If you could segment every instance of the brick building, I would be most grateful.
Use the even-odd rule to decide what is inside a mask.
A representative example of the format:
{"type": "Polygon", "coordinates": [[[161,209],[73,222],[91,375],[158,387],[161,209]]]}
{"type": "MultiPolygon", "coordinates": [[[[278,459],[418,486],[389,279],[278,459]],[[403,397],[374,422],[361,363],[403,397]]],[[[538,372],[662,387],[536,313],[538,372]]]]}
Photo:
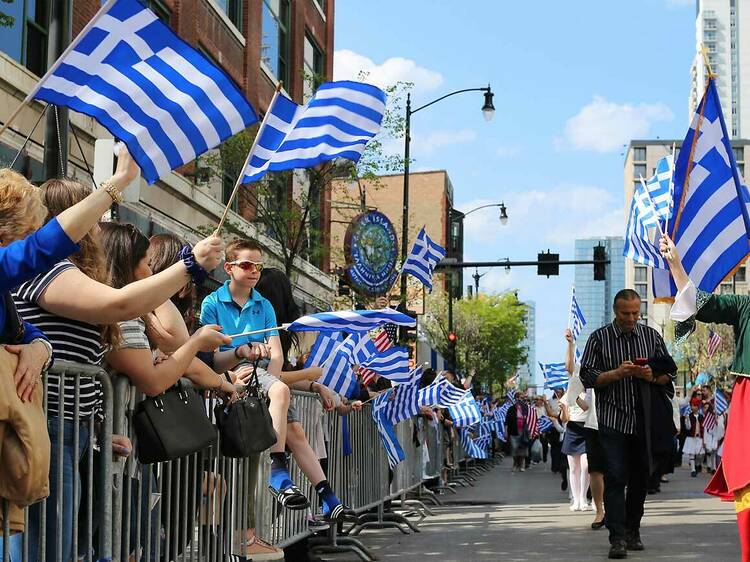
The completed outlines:
{"type": "MultiPolygon", "coordinates": [[[[312,92],[312,86],[305,74],[330,79],[333,72],[334,0],[146,0],[146,4],[184,39],[211,59],[238,84],[260,116],[264,113],[279,81],[294,100],[301,104],[312,92]]],[[[170,231],[196,241],[196,228],[206,229],[216,224],[236,178],[220,174],[208,177],[199,173],[209,155],[201,157],[192,165],[162,178],[153,186],[141,185],[139,194],[120,207],[120,219],[137,224],[146,234],[170,231]]],[[[0,33],[0,122],[4,122],[46,69],[46,41],[49,24],[49,0],[16,0],[0,6],[0,11],[15,18],[13,25],[0,33]]],[[[298,299],[317,309],[330,301],[333,285],[331,278],[310,262],[299,259],[295,261],[294,278],[298,299]]],[[[37,121],[44,104],[33,102],[0,138],[0,165],[9,163],[37,121]]],[[[280,243],[268,235],[268,229],[252,222],[256,214],[244,198],[229,218],[234,228],[248,236],[255,237],[267,248],[270,260],[280,264],[280,243]]],[[[42,123],[35,131],[24,155],[15,166],[35,181],[41,181],[44,134],[42,123]]],[[[112,136],[90,118],[71,112],[71,125],[77,130],[87,162],[94,161],[94,140],[112,136]]],[[[99,0],[72,0],[72,28],[74,37],[101,7],[99,0]]],[[[89,178],[81,153],[72,134],[69,140],[68,175],[87,182],[89,178]]],[[[280,196],[290,204],[309,187],[303,174],[295,174],[293,179],[279,185],[280,196]]],[[[324,224],[330,219],[329,196],[324,192],[317,197],[317,220],[324,224]]],[[[316,257],[316,265],[323,267],[328,256],[316,257]]]]}

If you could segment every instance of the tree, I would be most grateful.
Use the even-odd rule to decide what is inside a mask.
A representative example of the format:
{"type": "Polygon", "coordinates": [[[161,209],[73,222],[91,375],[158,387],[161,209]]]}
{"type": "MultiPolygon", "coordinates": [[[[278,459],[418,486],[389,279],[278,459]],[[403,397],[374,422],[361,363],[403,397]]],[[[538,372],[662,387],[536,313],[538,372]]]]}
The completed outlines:
{"type": "MultiPolygon", "coordinates": [[[[11,27],[15,24],[15,19],[14,17],[4,13],[3,11],[0,11],[0,27],[11,27]]],[[[15,0],[0,0],[2,2],[8,4],[12,3],[15,0]]]]}
{"type": "MultiPolygon", "coordinates": [[[[708,374],[718,386],[725,387],[731,386],[730,369],[734,355],[734,330],[730,326],[718,324],[705,324],[697,321],[695,331],[686,341],[679,345],[674,345],[674,331],[673,326],[666,330],[665,337],[669,349],[683,374],[687,377],[685,382],[693,382],[699,373],[704,372],[708,374]],[[711,330],[721,336],[721,344],[719,348],[711,358],[708,357],[708,344],[711,330]]],[[[676,380],[678,386],[684,381],[676,380]]]]}
{"type": "MultiPolygon", "coordinates": [[[[526,333],[524,321],[526,309],[517,299],[513,293],[495,294],[486,294],[482,293],[475,298],[456,300],[453,307],[454,331],[457,336],[456,347],[457,367],[461,370],[474,373],[475,380],[485,383],[489,386],[501,384],[526,360],[526,351],[521,345],[526,333]]],[[[443,294],[428,297],[427,304],[429,312],[426,316],[425,327],[432,345],[446,357],[449,350],[447,320],[447,297],[443,294]]]]}

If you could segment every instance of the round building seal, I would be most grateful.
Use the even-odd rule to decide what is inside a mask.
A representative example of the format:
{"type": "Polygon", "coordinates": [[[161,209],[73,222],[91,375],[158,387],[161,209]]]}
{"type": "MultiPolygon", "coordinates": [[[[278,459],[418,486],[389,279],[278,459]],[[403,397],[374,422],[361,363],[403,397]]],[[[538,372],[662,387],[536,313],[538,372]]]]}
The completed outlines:
{"type": "Polygon", "coordinates": [[[396,267],[398,252],[398,244],[395,230],[392,223],[383,213],[376,211],[370,211],[361,214],[354,218],[347,229],[344,246],[347,263],[347,274],[349,282],[358,292],[369,295],[380,295],[386,293],[393,285],[398,274],[396,267]]]}

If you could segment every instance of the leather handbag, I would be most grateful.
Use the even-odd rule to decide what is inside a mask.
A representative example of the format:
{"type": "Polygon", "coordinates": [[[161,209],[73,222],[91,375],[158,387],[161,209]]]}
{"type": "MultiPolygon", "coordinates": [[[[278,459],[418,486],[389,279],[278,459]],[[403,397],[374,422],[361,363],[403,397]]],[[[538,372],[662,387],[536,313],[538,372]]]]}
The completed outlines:
{"type": "Polygon", "coordinates": [[[232,458],[245,458],[268,449],[277,442],[277,437],[267,405],[267,399],[259,384],[257,372],[257,362],[255,362],[251,381],[242,396],[233,403],[226,405],[219,405],[214,409],[216,422],[220,433],[220,448],[223,455],[232,458]]]}
{"type": "Polygon", "coordinates": [[[215,443],[217,438],[216,428],[207,417],[203,400],[190,385],[181,380],[172,387],[159,396],[146,398],[136,406],[133,416],[133,425],[136,437],[136,448],[139,461],[144,464],[173,460],[205,449],[215,443]]]}

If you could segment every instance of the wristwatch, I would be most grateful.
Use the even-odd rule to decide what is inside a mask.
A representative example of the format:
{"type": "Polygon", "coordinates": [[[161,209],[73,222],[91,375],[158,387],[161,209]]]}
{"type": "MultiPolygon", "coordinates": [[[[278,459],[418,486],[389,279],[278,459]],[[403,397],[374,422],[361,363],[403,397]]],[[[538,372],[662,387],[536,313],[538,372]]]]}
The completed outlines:
{"type": "Polygon", "coordinates": [[[30,344],[37,342],[42,343],[48,352],[48,358],[43,367],[42,371],[48,370],[52,363],[53,353],[53,349],[49,341],[43,338],[36,338],[31,340],[30,344]]]}

